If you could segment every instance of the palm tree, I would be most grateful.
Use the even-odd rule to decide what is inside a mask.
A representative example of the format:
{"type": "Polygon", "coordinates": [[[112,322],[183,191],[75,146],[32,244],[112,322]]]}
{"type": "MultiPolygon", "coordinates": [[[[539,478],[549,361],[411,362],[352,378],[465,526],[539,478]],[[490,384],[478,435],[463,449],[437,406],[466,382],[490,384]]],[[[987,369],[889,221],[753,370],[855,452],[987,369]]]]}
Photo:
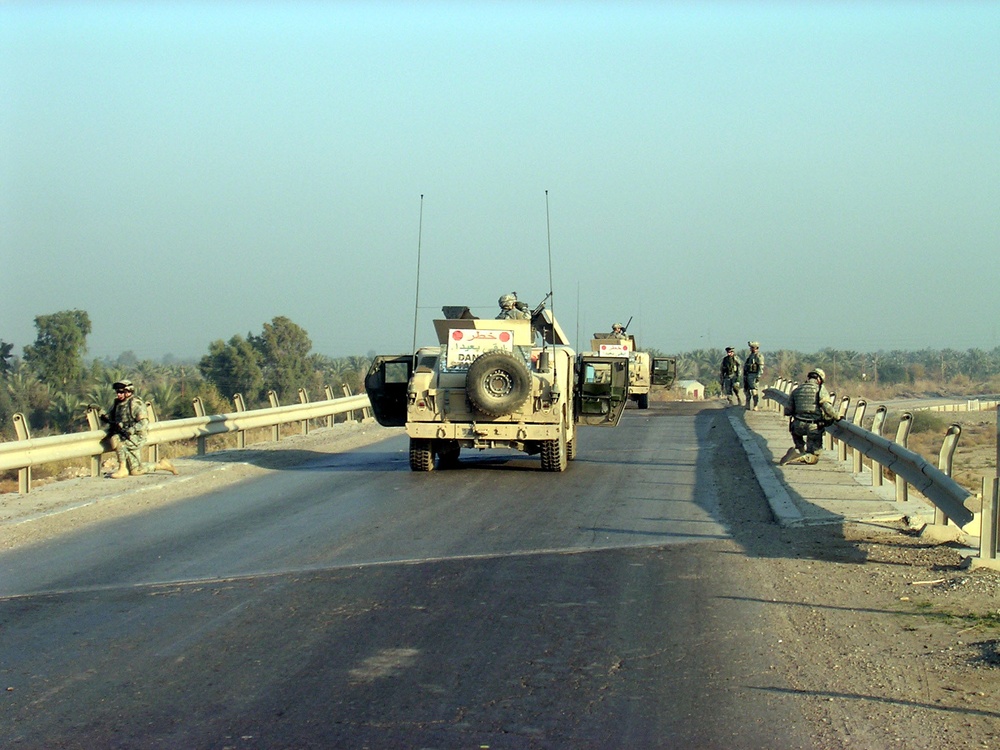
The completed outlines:
{"type": "Polygon", "coordinates": [[[52,399],[48,411],[48,416],[51,422],[51,426],[58,431],[64,433],[74,431],[74,427],[79,429],[81,423],[86,424],[85,419],[86,403],[77,395],[60,391],[52,399]]]}

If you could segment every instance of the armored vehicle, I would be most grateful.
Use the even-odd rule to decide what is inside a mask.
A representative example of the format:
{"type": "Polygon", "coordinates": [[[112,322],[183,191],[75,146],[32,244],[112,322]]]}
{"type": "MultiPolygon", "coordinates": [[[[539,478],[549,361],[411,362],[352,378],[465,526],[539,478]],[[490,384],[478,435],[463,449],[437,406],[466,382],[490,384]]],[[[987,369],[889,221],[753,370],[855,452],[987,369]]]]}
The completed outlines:
{"type": "Polygon", "coordinates": [[[582,425],[617,426],[628,398],[628,358],[577,355],[551,312],[540,305],[529,319],[476,319],[466,307],[444,307],[444,318],[433,321],[439,344],[420,348],[412,355],[376,355],[364,383],[377,421],[384,426],[404,426],[409,437],[409,464],[412,471],[427,471],[456,462],[462,448],[511,448],[540,457],[542,470],[562,472],[577,453],[577,428],[582,425]]]}
{"type": "Polygon", "coordinates": [[[672,386],[676,378],[676,359],[671,357],[651,357],[649,352],[638,351],[634,336],[628,334],[623,338],[616,337],[611,333],[594,333],[591,343],[592,354],[604,357],[620,357],[629,359],[629,400],[633,401],[639,409],[647,409],[649,405],[649,394],[655,390],[666,390],[672,386]]]}

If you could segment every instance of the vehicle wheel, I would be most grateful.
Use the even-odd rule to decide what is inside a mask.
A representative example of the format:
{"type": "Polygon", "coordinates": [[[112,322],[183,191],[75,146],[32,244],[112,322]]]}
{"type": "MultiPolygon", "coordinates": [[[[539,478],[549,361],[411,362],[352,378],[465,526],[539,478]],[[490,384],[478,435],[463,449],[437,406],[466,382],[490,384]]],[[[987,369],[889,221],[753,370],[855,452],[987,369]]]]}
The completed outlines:
{"type": "Polygon", "coordinates": [[[567,440],[567,460],[575,460],[577,456],[577,445],[575,439],[567,440]]]}
{"type": "Polygon", "coordinates": [[[512,413],[526,401],[531,391],[531,376],[524,364],[512,355],[505,352],[488,352],[474,360],[468,370],[466,380],[467,397],[474,408],[487,416],[500,416],[512,413]]]}
{"type": "Polygon", "coordinates": [[[568,445],[566,434],[566,429],[560,429],[559,437],[552,440],[542,441],[541,446],[541,463],[543,471],[557,472],[561,472],[565,470],[567,466],[568,445]]]}
{"type": "Polygon", "coordinates": [[[431,471],[434,467],[434,456],[432,440],[411,438],[409,450],[409,462],[411,470],[424,472],[431,471]]]}
{"type": "Polygon", "coordinates": [[[638,409],[648,409],[649,405],[649,396],[647,392],[643,394],[639,394],[637,398],[637,405],[638,409]]]}

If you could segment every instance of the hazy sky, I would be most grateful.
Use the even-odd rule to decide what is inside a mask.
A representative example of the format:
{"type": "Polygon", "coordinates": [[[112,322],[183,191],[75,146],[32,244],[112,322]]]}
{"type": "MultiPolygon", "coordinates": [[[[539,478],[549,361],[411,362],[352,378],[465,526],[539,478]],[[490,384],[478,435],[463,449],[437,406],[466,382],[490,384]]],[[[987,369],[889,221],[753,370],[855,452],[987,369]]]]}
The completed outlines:
{"type": "Polygon", "coordinates": [[[85,309],[93,322],[90,356],[201,357],[213,340],[259,332],[275,316],[286,316],[307,330],[316,352],[333,356],[411,351],[419,269],[418,345],[430,343],[440,306],[465,304],[483,318],[496,315],[498,295],[514,290],[533,305],[552,287],[556,317],[577,341],[630,317],[640,345],[675,352],[761,340],[763,350],[985,348],[1000,345],[1000,2],[909,2],[261,2],[65,3],[0,0],[0,337],[20,351],[35,340],[34,317],[68,309],[85,309]]]}

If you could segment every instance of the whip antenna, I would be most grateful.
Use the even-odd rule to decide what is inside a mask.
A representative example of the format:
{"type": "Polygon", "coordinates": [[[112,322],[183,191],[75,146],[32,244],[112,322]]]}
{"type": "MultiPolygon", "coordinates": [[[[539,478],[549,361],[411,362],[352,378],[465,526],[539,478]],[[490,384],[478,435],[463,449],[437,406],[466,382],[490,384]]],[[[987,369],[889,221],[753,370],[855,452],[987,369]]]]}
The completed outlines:
{"type": "Polygon", "coordinates": [[[553,287],[552,264],[551,241],[551,235],[549,211],[548,189],[545,192],[546,216],[547,242],[548,250],[549,279],[550,283],[549,299],[553,317],[554,319],[554,304],[553,287]]]}
{"type": "Polygon", "coordinates": [[[416,354],[417,320],[419,305],[419,292],[420,270],[422,231],[422,216],[424,195],[420,194],[420,202],[418,228],[418,240],[417,255],[416,278],[415,303],[413,334],[412,351],[416,354]]]}

